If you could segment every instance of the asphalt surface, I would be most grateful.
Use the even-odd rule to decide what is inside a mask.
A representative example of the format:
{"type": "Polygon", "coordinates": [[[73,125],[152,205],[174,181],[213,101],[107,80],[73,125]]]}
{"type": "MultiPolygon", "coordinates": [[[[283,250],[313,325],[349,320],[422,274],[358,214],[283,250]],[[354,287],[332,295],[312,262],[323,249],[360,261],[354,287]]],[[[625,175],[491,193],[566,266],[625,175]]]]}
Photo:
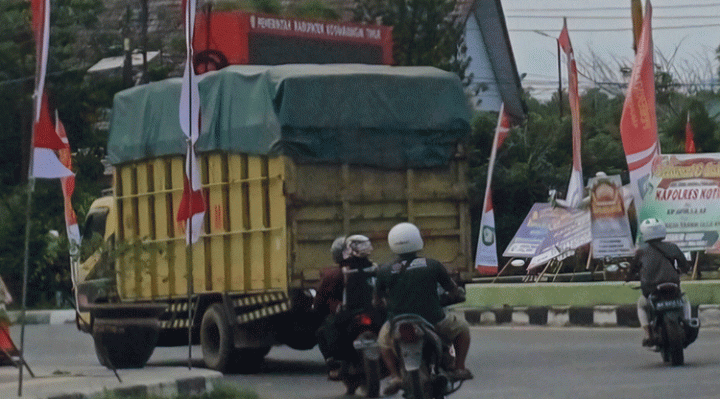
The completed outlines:
{"type": "MultiPolygon", "coordinates": [[[[35,377],[24,368],[20,385],[20,371],[12,365],[0,366],[0,399],[18,397],[44,399],[90,399],[99,394],[108,391],[124,394],[171,396],[179,394],[196,394],[211,390],[220,382],[232,381],[233,377],[203,368],[199,347],[192,347],[192,367],[188,366],[184,350],[177,348],[157,348],[145,368],[113,371],[100,365],[95,354],[92,336],[79,331],[67,335],[68,329],[75,331],[73,310],[28,312],[24,340],[21,344],[21,327],[16,322],[9,331],[16,346],[24,345],[24,356],[35,377]]],[[[293,361],[282,359],[284,352],[279,349],[272,353],[267,364],[269,375],[242,376],[242,381],[265,397],[282,397],[279,393],[297,395],[298,390],[287,388],[288,384],[300,388],[297,372],[308,379],[308,392],[313,391],[317,385],[327,386],[330,397],[341,387],[327,384],[323,377],[324,372],[319,353],[306,360],[298,358],[300,351],[293,351],[287,355],[293,361]],[[283,383],[282,376],[288,367],[297,367],[298,360],[303,371],[289,372],[292,382],[283,383]],[[316,365],[308,376],[308,365],[316,365]]],[[[692,375],[700,371],[715,372],[720,353],[713,353],[718,333],[707,334],[703,332],[700,341],[689,349],[687,375],[679,380],[693,381],[692,375]],[[709,339],[704,348],[701,341],[709,339]],[[706,352],[709,359],[703,358],[706,352]]],[[[541,392],[525,387],[514,387],[522,391],[507,391],[513,387],[497,375],[489,380],[499,382],[493,387],[486,376],[470,383],[452,397],[480,397],[489,392],[494,392],[494,396],[506,398],[531,397],[530,391],[541,392]]],[[[607,352],[608,342],[597,343],[597,351],[591,353],[587,359],[579,359],[560,374],[570,373],[575,367],[588,365],[599,366],[591,359],[610,353],[636,352],[629,358],[637,362],[621,368],[642,371],[646,364],[662,366],[658,356],[647,356],[639,345],[623,346],[607,352]]],[[[582,391],[576,391],[573,385],[563,387],[552,380],[547,380],[543,383],[556,388],[547,397],[580,397],[597,398],[617,396],[617,392],[606,392],[602,380],[582,391]]],[[[501,324],[513,327],[483,333],[476,341],[480,349],[487,350],[494,348],[489,338],[498,333],[502,336],[519,331],[533,323],[532,317],[520,317],[515,313],[501,324]]],[[[496,352],[482,353],[478,362],[501,365],[509,350],[508,343],[499,339],[496,352]]],[[[690,395],[674,395],[674,397],[715,397],[719,385],[708,384],[704,392],[694,391],[695,386],[681,386],[690,395]]],[[[576,337],[578,329],[549,329],[541,327],[538,334],[570,334],[559,341],[566,344],[576,337]]],[[[521,343],[518,337],[518,351],[524,354],[517,359],[526,359],[528,349],[542,349],[544,340],[521,343]]],[[[712,317],[705,317],[704,327],[720,325],[720,312],[712,317]]],[[[478,320],[470,320],[467,310],[457,309],[458,313],[463,314],[474,324],[487,324],[478,315],[478,320]]],[[[628,381],[623,381],[623,393],[630,385],[639,394],[644,390],[628,381]]],[[[638,330],[618,328],[618,337],[624,331],[631,331],[632,339],[637,340],[638,330]]],[[[548,355],[543,351],[529,357],[537,359],[548,355]]],[[[582,344],[574,345],[587,351],[588,341],[584,340],[582,344]]],[[[544,373],[540,373],[529,380],[543,380],[544,373]]],[[[658,375],[647,375],[649,380],[656,380],[658,375]]],[[[597,326],[609,324],[600,322],[594,317],[597,326]]],[[[707,375],[706,382],[715,380],[707,375]]],[[[496,318],[491,325],[502,321],[496,318]]],[[[648,397],[641,394],[632,397],[648,397]]],[[[586,370],[590,376],[593,370],[586,370]]]]}
{"type": "MultiPolygon", "coordinates": [[[[24,346],[23,353],[30,370],[24,368],[20,384],[20,370],[12,365],[0,365],[0,398],[67,399],[88,399],[107,391],[123,394],[170,396],[181,394],[196,394],[212,390],[213,385],[218,383],[223,377],[221,373],[203,368],[195,361],[192,368],[181,360],[168,358],[163,355],[163,348],[157,348],[147,366],[141,369],[117,370],[118,374],[100,365],[95,354],[92,336],[78,331],[76,335],[58,334],[59,329],[67,329],[67,324],[74,324],[74,312],[70,311],[29,312],[24,337],[24,345],[21,345],[21,325],[14,324],[9,331],[16,347],[24,346]]],[[[196,351],[193,355],[194,360],[200,355],[196,351]]]]}

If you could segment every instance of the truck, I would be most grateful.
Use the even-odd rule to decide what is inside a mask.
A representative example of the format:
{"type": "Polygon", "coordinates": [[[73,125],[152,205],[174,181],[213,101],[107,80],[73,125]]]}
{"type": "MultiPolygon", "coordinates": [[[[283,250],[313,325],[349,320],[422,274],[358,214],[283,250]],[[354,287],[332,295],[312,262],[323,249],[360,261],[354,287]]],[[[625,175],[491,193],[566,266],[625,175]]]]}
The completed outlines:
{"type": "Polygon", "coordinates": [[[198,83],[201,101],[202,126],[197,146],[206,211],[200,240],[187,247],[183,223],[175,220],[183,191],[186,142],[178,121],[181,78],[172,78],[121,91],[114,97],[107,151],[113,170],[112,194],[95,200],[83,225],[82,257],[77,276],[78,329],[92,335],[100,363],[111,368],[143,367],[156,346],[200,345],[206,367],[218,370],[257,369],[272,346],[283,344],[299,350],[313,349],[318,321],[311,305],[324,269],[334,267],[329,251],[332,241],[340,235],[363,234],[372,239],[374,261],[381,263],[393,259],[386,240],[388,229],[405,220],[420,226],[425,242],[424,252],[442,262],[453,274],[472,272],[472,261],[467,172],[463,143],[470,130],[471,107],[458,75],[430,67],[402,67],[352,64],[231,66],[201,75],[198,83]]]}

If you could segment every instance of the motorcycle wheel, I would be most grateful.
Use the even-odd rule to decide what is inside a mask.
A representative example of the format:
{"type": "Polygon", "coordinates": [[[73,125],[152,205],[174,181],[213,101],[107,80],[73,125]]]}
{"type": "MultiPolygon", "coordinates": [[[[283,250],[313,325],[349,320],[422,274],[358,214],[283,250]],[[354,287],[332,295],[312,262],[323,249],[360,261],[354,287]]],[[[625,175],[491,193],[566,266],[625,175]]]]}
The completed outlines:
{"type": "Polygon", "coordinates": [[[426,394],[425,385],[421,376],[421,370],[415,370],[409,371],[407,376],[409,385],[408,388],[409,397],[413,399],[429,399],[426,394]]]}
{"type": "Polygon", "coordinates": [[[365,377],[364,382],[364,388],[367,398],[378,398],[380,391],[380,363],[378,359],[371,359],[363,358],[363,365],[365,377]]]}
{"type": "Polygon", "coordinates": [[[679,366],[684,364],[684,354],[683,350],[684,334],[683,328],[677,316],[666,314],[664,317],[664,323],[667,336],[667,345],[666,349],[669,355],[669,360],[672,366],[679,366]]]}

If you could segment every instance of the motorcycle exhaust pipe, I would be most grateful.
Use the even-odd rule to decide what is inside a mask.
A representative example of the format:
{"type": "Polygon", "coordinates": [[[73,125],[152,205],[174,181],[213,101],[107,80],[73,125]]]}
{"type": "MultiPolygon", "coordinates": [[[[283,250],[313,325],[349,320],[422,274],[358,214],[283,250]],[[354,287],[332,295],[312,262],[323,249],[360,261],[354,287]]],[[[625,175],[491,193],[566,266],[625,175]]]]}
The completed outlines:
{"type": "Polygon", "coordinates": [[[698,318],[690,318],[688,321],[688,326],[692,328],[699,328],[700,326],[700,322],[698,318]]]}

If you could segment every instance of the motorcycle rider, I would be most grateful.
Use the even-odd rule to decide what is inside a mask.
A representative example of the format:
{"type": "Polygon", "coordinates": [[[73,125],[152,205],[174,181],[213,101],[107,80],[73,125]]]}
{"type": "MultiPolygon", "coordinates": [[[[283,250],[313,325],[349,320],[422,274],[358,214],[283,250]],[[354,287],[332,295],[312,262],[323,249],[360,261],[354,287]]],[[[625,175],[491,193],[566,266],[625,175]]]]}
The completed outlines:
{"type": "Polygon", "coordinates": [[[338,267],[326,273],[319,288],[315,304],[315,310],[324,316],[324,321],[317,332],[318,346],[326,361],[328,368],[328,378],[332,380],[338,380],[340,368],[342,364],[338,361],[343,357],[342,349],[348,345],[343,345],[342,333],[346,328],[346,324],[353,312],[362,310],[366,310],[372,306],[374,286],[374,278],[377,266],[368,259],[373,249],[368,237],[361,235],[353,235],[348,237],[341,236],[334,241],[331,247],[331,254],[338,267]]]}
{"type": "Polygon", "coordinates": [[[459,380],[473,379],[473,374],[464,366],[470,344],[469,324],[453,315],[446,315],[436,294],[438,284],[448,292],[449,296],[459,302],[464,299],[464,293],[449,276],[444,266],[437,260],[418,256],[417,252],[422,250],[424,244],[419,229],[412,223],[399,223],[388,232],[388,241],[391,251],[399,257],[391,263],[381,266],[378,273],[376,289],[378,300],[383,302],[387,308],[387,320],[383,325],[378,336],[378,341],[383,359],[390,373],[389,381],[384,390],[384,395],[392,395],[398,392],[402,386],[397,357],[392,343],[390,321],[396,315],[407,313],[418,314],[434,326],[438,335],[448,342],[454,343],[456,353],[454,379],[459,380]]]}
{"type": "MultiPolygon", "coordinates": [[[[660,219],[650,218],[643,221],[640,226],[640,230],[644,242],[637,250],[632,260],[626,282],[631,280],[639,272],[642,293],[637,302],[637,315],[645,335],[641,345],[649,347],[655,346],[655,340],[649,325],[648,308],[647,298],[656,288],[659,284],[666,283],[680,284],[679,272],[685,273],[689,272],[689,265],[684,255],[677,245],[671,242],[663,241],[666,236],[666,226],[660,219]]],[[[682,296],[685,320],[689,320],[691,316],[691,307],[684,294],[682,296]]]]}

